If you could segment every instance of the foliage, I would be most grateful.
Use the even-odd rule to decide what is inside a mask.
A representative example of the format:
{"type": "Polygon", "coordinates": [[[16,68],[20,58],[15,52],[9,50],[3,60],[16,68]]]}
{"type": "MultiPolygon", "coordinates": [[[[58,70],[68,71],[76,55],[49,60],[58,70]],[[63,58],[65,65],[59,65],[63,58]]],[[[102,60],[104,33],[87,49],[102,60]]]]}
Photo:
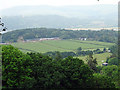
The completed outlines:
{"type": "Polygon", "coordinates": [[[93,54],[93,51],[88,50],[86,51],[77,51],[77,55],[81,55],[85,56],[86,55],[93,54]]]}
{"type": "Polygon", "coordinates": [[[55,56],[55,60],[61,60],[62,58],[62,54],[61,56],[60,52],[57,51],[55,56]]]}
{"type": "Polygon", "coordinates": [[[118,65],[118,58],[116,57],[112,57],[114,58],[110,58],[108,61],[108,64],[111,65],[118,65]]]}
{"type": "Polygon", "coordinates": [[[100,73],[101,73],[101,71],[103,67],[101,66],[95,66],[97,67],[97,71],[95,72],[100,73]]]}
{"type": "Polygon", "coordinates": [[[98,64],[95,57],[94,59],[92,54],[90,54],[87,59],[87,63],[90,68],[96,72],[97,70],[96,64],[97,65],[98,64]]]}
{"type": "Polygon", "coordinates": [[[104,47],[103,52],[106,52],[106,48],[105,49],[104,47]]]}
{"type": "Polygon", "coordinates": [[[106,66],[102,68],[101,72],[102,74],[107,76],[110,77],[111,77],[112,81],[111,82],[115,83],[115,86],[118,87],[119,85],[118,86],[119,77],[118,66],[114,65],[108,65],[110,66],[106,66]]]}
{"type": "Polygon", "coordinates": [[[24,89],[27,85],[28,88],[32,87],[32,83],[34,82],[34,78],[31,78],[30,75],[32,71],[30,68],[32,61],[31,63],[31,59],[30,56],[27,55],[22,53],[21,51],[17,49],[10,45],[8,46],[3,46],[2,51],[2,66],[3,86],[4,87],[9,88],[7,87],[12,88],[19,88],[24,87],[24,89]]]}
{"type": "Polygon", "coordinates": [[[33,72],[32,72],[31,76],[33,76],[35,78],[36,82],[35,84],[34,82],[33,88],[60,88],[60,85],[61,81],[64,77],[64,75],[61,70],[60,66],[56,64],[53,62],[52,63],[52,59],[47,56],[44,56],[39,53],[28,53],[29,56],[30,54],[31,59],[32,57],[33,63],[32,68],[31,68],[33,72]]]}
{"type": "Polygon", "coordinates": [[[80,47],[76,50],[81,51],[83,49],[80,47]]]}
{"type": "MultiPolygon", "coordinates": [[[[96,58],[98,65],[96,66],[101,66],[105,61],[106,63],[106,59],[111,56],[111,53],[105,52],[107,53],[97,54],[93,54],[93,58],[96,58]]],[[[78,58],[82,60],[86,63],[87,63],[86,59],[88,58],[88,54],[87,56],[77,56],[78,58]]]]}
{"type": "Polygon", "coordinates": [[[109,66],[104,66],[101,71],[102,73],[103,74],[108,76],[114,79],[117,78],[118,80],[118,67],[115,65],[111,65],[109,66]]]}
{"type": "Polygon", "coordinates": [[[61,29],[45,28],[32,28],[28,29],[23,29],[10,32],[7,33],[3,35],[3,42],[17,42],[18,38],[22,36],[24,40],[40,38],[45,38],[58,37],[62,39],[73,39],[78,38],[76,39],[84,37],[88,39],[93,40],[105,42],[117,42],[117,31],[109,30],[94,31],[90,30],[81,30],[77,31],[67,30],[61,29]]]}
{"type": "Polygon", "coordinates": [[[79,50],[77,49],[77,52],[75,53],[75,52],[58,52],[58,51],[55,51],[55,52],[47,52],[43,54],[48,55],[51,57],[55,59],[58,59],[58,60],[63,58],[65,58],[69,56],[74,56],[75,57],[76,56],[77,57],[77,56],[86,56],[86,55],[90,55],[90,54],[96,53],[97,50],[97,53],[99,53],[100,54],[100,52],[103,53],[100,49],[99,50],[100,52],[98,52],[98,49],[94,50],[94,51],[86,50],[86,51],[81,51],[82,50],[80,46],[79,50]]]}
{"type": "Polygon", "coordinates": [[[44,56],[38,53],[37,54],[35,53],[28,53],[28,55],[30,55],[33,60],[34,64],[33,62],[32,70],[33,70],[32,76],[34,76],[34,78],[35,78],[37,82],[35,83],[33,87],[38,88],[50,88],[48,89],[53,88],[79,88],[92,87],[92,83],[90,83],[92,80],[92,73],[93,73],[89,68],[87,65],[85,65],[83,61],[76,58],[77,59],[70,57],[66,58],[62,60],[61,59],[56,61],[57,60],[52,60],[52,59],[46,56],[44,56]]]}
{"type": "Polygon", "coordinates": [[[97,49],[92,51],[96,54],[104,53],[104,49],[102,52],[100,49],[97,49]]]}
{"type": "Polygon", "coordinates": [[[90,68],[86,65],[85,65],[83,61],[78,59],[78,58],[69,57],[67,58],[66,58],[61,61],[61,65],[63,69],[63,73],[64,73],[66,77],[63,82],[62,82],[65,87],[68,88],[88,88],[93,87],[93,85],[92,81],[93,75],[92,76],[93,72],[94,71],[90,70],[90,68]]]}
{"type": "Polygon", "coordinates": [[[119,53],[118,52],[119,48],[118,50],[118,45],[117,44],[115,45],[110,47],[109,49],[114,56],[118,57],[119,55],[118,56],[119,53]]]}
{"type": "Polygon", "coordinates": [[[62,57],[65,58],[69,56],[76,56],[76,53],[74,52],[61,52],[62,57]]]}
{"type": "Polygon", "coordinates": [[[95,85],[94,88],[115,88],[114,82],[113,84],[112,81],[110,77],[104,75],[98,74],[100,73],[95,73],[94,76],[95,85]]]}
{"type": "MultiPolygon", "coordinates": [[[[44,55],[43,55],[40,53],[29,53],[25,54],[20,51],[12,46],[10,45],[6,46],[4,46],[2,50],[3,58],[2,56],[3,62],[3,87],[8,88],[14,88],[12,89],[19,88],[28,88],[51,89],[70,89],[87,88],[91,88],[98,87],[96,88],[103,87],[107,87],[109,88],[114,87],[114,84],[112,84],[109,78],[104,76],[96,77],[98,76],[93,76],[93,70],[90,69],[88,65],[84,64],[85,63],[81,60],[77,58],[74,58],[71,56],[68,57],[63,59],[52,59],[51,57],[44,55]],[[96,83],[97,81],[97,85],[96,83]]],[[[93,62],[93,63],[97,63],[94,59],[93,62]]],[[[91,58],[93,59],[92,56],[91,58]]],[[[59,57],[59,54],[58,55],[59,57]]]]}

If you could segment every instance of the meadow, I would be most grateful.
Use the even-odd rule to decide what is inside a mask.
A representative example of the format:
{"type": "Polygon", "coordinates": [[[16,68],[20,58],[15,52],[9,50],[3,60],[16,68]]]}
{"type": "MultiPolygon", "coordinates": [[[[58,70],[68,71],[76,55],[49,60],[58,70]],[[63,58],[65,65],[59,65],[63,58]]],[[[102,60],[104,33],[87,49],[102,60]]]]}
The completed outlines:
{"type": "Polygon", "coordinates": [[[67,52],[71,51],[76,52],[77,48],[81,47],[83,51],[84,50],[93,50],[99,48],[99,49],[108,48],[113,45],[115,44],[113,43],[102,42],[96,41],[89,41],[73,40],[47,40],[45,41],[28,42],[22,42],[12,43],[12,45],[18,48],[22,51],[26,53],[27,52],[38,52],[43,53],[51,51],[58,51],[63,52],[67,51],[67,52]]]}
{"type": "MultiPolygon", "coordinates": [[[[96,59],[99,67],[100,65],[101,67],[102,63],[105,63],[107,58],[111,56],[109,55],[113,55],[112,54],[107,52],[105,53],[99,54],[95,54],[94,53],[93,58],[97,58],[96,59]]],[[[86,61],[88,57],[89,56],[78,56],[80,57],[76,57],[82,60],[86,63],[86,61]]]]}
{"type": "MultiPolygon", "coordinates": [[[[69,39],[70,40],[48,40],[44,41],[28,42],[22,42],[12,43],[13,46],[18,48],[22,51],[26,53],[29,52],[36,52],[45,53],[51,51],[69,52],[72,51],[72,52],[76,52],[77,50],[77,48],[81,47],[83,51],[84,50],[94,50],[99,48],[99,49],[103,50],[103,48],[108,48],[113,45],[115,44],[113,43],[102,42],[96,41],[85,41],[69,39]]],[[[102,63],[104,63],[106,61],[107,57],[108,57],[112,54],[107,52],[106,53],[98,54],[94,54],[93,57],[97,59],[98,65],[102,65],[102,63]]],[[[79,56],[78,58],[82,59],[86,64],[86,60],[88,56],[79,56]]]]}

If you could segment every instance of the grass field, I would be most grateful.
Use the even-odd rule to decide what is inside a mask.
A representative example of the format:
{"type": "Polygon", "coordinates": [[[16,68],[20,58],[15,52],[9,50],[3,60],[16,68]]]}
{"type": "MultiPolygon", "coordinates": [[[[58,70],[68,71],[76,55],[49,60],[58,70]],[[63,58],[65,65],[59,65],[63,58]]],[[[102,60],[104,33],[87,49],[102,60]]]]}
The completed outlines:
{"type": "MultiPolygon", "coordinates": [[[[103,64],[102,63],[106,62],[107,57],[110,57],[111,53],[106,52],[106,53],[99,54],[95,54],[94,53],[93,58],[96,58],[99,66],[103,64]]],[[[79,56],[78,58],[82,60],[86,63],[86,60],[88,56],[79,56]]]]}
{"type": "Polygon", "coordinates": [[[99,49],[103,49],[104,47],[107,48],[115,44],[113,43],[100,42],[96,41],[88,41],[72,40],[49,40],[49,41],[33,42],[26,42],[22,43],[24,42],[14,43],[12,45],[18,48],[24,52],[32,52],[30,51],[35,52],[39,52],[44,53],[50,51],[58,51],[62,52],[67,51],[73,51],[75,52],[78,47],[80,47],[84,50],[93,50],[99,48],[99,49]]]}

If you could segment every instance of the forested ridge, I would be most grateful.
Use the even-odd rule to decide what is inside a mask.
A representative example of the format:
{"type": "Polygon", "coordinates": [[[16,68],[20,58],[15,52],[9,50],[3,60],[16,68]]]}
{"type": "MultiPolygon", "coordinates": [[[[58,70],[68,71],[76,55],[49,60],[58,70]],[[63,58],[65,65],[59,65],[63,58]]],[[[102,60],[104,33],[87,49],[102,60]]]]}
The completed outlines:
{"type": "Polygon", "coordinates": [[[25,29],[17,30],[10,32],[6,32],[8,33],[3,34],[3,42],[18,42],[16,41],[20,38],[18,37],[22,37],[25,40],[27,40],[41,38],[48,38],[59,37],[61,39],[76,39],[83,38],[87,38],[87,40],[93,40],[105,42],[110,42],[112,43],[117,41],[117,36],[118,32],[117,31],[109,30],[94,31],[90,30],[78,30],[80,31],[76,30],[78,31],[68,30],[62,29],[46,28],[31,28],[29,29],[25,29]]]}

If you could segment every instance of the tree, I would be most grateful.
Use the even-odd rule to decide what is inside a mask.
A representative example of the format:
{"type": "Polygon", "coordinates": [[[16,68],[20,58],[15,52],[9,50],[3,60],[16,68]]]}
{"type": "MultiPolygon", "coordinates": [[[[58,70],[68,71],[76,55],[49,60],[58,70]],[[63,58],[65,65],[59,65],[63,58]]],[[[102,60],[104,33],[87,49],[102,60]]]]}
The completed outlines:
{"type": "Polygon", "coordinates": [[[104,47],[103,52],[106,52],[106,48],[105,49],[104,47]]]}
{"type": "Polygon", "coordinates": [[[110,58],[108,61],[108,64],[111,65],[118,65],[118,58],[116,57],[112,57],[114,58],[110,58]]]}
{"type": "Polygon", "coordinates": [[[76,50],[81,51],[83,49],[80,47],[76,50]]]}
{"type": "Polygon", "coordinates": [[[96,54],[98,54],[102,53],[104,52],[99,49],[97,49],[92,51],[96,54]]]}
{"type": "Polygon", "coordinates": [[[89,39],[90,40],[100,41],[109,42],[115,42],[113,43],[117,42],[118,34],[118,32],[117,31],[107,30],[95,31],[85,30],[73,31],[69,30],[69,31],[62,29],[58,29],[42,28],[32,28],[28,29],[22,29],[18,31],[19,30],[11,31],[13,32],[8,32],[4,34],[3,35],[3,42],[17,42],[18,38],[22,36],[24,39],[25,40],[31,39],[42,38],[58,37],[61,39],[75,39],[80,38],[80,36],[81,34],[81,37],[85,37],[89,39]]]}
{"type": "Polygon", "coordinates": [[[102,74],[107,76],[110,77],[111,77],[113,83],[115,83],[115,86],[118,87],[119,87],[119,83],[118,85],[119,82],[117,81],[120,81],[119,78],[119,70],[118,72],[119,68],[119,67],[115,65],[111,65],[103,67],[103,69],[101,71],[102,74]]]}
{"type": "Polygon", "coordinates": [[[94,77],[92,76],[93,72],[87,65],[85,65],[83,61],[78,59],[79,58],[68,57],[64,59],[56,60],[52,60],[50,57],[41,55],[40,53],[28,53],[33,60],[33,64],[31,69],[33,70],[32,75],[35,78],[36,82],[33,86],[35,88],[44,88],[49,89],[62,88],[66,89],[71,88],[84,88],[89,87],[87,88],[93,87],[92,78],[94,77]]]}
{"type": "Polygon", "coordinates": [[[55,60],[51,60],[53,59],[47,56],[45,56],[39,53],[27,53],[32,59],[33,63],[31,68],[33,72],[32,72],[31,76],[32,76],[34,77],[36,81],[33,86],[33,88],[47,89],[62,88],[62,80],[64,80],[64,76],[65,77],[61,69],[62,69],[59,63],[58,62],[60,61],[55,60]]]}
{"type": "Polygon", "coordinates": [[[97,70],[97,66],[96,68],[97,62],[96,58],[94,59],[92,55],[93,54],[90,54],[87,59],[88,60],[86,60],[89,67],[96,72],[97,70]]]}
{"type": "Polygon", "coordinates": [[[78,88],[89,88],[93,87],[93,81],[92,83],[93,77],[93,71],[86,65],[85,65],[83,61],[78,59],[79,58],[68,57],[64,59],[61,61],[61,66],[63,69],[63,73],[65,74],[65,78],[64,78],[63,82],[62,82],[65,88],[75,88],[73,89],[78,88]]]}
{"type": "Polygon", "coordinates": [[[109,77],[104,75],[98,74],[100,73],[95,73],[94,75],[93,73],[94,79],[94,85],[95,83],[94,88],[115,88],[115,86],[113,82],[112,84],[112,79],[109,77]]]}
{"type": "Polygon", "coordinates": [[[81,49],[82,51],[82,48],[80,46],[77,50],[77,55],[81,55],[82,53],[81,49]]]}
{"type": "Polygon", "coordinates": [[[118,54],[119,49],[117,48],[119,48],[117,44],[109,48],[112,54],[117,57],[120,55],[118,55],[119,53],[118,54]]]}
{"type": "Polygon", "coordinates": [[[110,77],[113,79],[117,78],[118,80],[118,67],[115,65],[109,65],[111,66],[106,66],[102,68],[101,73],[110,77]]]}
{"type": "Polygon", "coordinates": [[[61,60],[62,58],[61,54],[59,54],[61,53],[57,51],[55,56],[55,60],[61,60]]]}
{"type": "Polygon", "coordinates": [[[23,53],[19,50],[18,49],[13,47],[14,46],[8,45],[10,46],[3,46],[2,51],[2,66],[3,82],[3,87],[8,88],[26,88],[24,87],[31,88],[32,86],[33,81],[34,83],[34,78],[30,77],[30,75],[32,71],[30,68],[32,61],[31,63],[31,58],[27,55],[23,53]]]}

